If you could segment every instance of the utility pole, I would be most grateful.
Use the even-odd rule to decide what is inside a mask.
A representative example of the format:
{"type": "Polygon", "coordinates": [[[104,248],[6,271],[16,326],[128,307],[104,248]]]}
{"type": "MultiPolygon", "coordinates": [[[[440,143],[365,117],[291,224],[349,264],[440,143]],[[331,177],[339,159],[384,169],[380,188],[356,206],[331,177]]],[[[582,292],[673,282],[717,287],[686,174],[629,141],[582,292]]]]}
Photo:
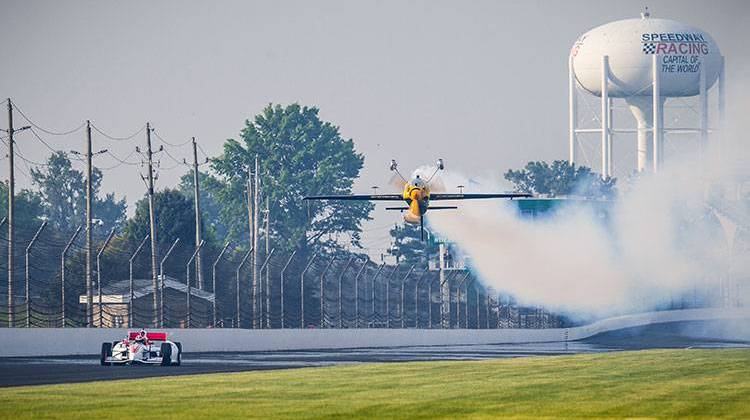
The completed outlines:
{"type": "Polygon", "coordinates": [[[203,289],[201,262],[201,253],[198,244],[202,243],[202,229],[201,216],[200,197],[199,178],[197,154],[197,146],[195,137],[192,137],[193,159],[194,182],[195,220],[195,225],[196,237],[195,242],[198,252],[195,259],[196,278],[197,288],[202,291],[203,289]]]}
{"type": "Polygon", "coordinates": [[[154,192],[153,155],[151,141],[151,130],[150,123],[147,123],[146,128],[147,150],[147,156],[148,172],[147,179],[148,191],[149,213],[151,251],[152,285],[154,292],[152,305],[153,307],[153,325],[157,325],[159,304],[157,291],[159,286],[157,272],[157,238],[154,203],[154,192]]]}
{"type": "Polygon", "coordinates": [[[13,107],[10,98],[7,99],[8,113],[9,159],[8,203],[8,269],[8,324],[9,328],[14,326],[13,280],[14,278],[14,189],[15,185],[14,168],[14,148],[13,107]]]}
{"type": "Polygon", "coordinates": [[[86,196],[85,200],[86,206],[86,285],[87,304],[86,307],[87,327],[92,327],[93,321],[93,310],[92,301],[93,297],[92,276],[92,252],[93,250],[92,239],[92,145],[91,126],[89,120],[86,121],[86,137],[87,139],[85,152],[87,164],[86,174],[86,196]]]}
{"type": "MultiPolygon", "coordinates": [[[[265,281],[265,295],[266,317],[266,328],[270,328],[270,268],[266,270],[265,281]]],[[[270,251],[270,244],[269,223],[270,219],[269,204],[269,199],[267,194],[266,197],[266,205],[265,212],[266,214],[264,231],[265,241],[265,255],[268,256],[270,251]]]]}
{"type": "MultiPolygon", "coordinates": [[[[253,211],[253,249],[258,249],[259,215],[259,198],[260,184],[259,161],[257,153],[255,157],[254,178],[253,211]]],[[[258,328],[259,324],[258,319],[261,312],[258,297],[259,293],[258,282],[258,263],[257,252],[255,252],[252,257],[253,273],[252,283],[253,295],[253,328],[258,328]]]]}
{"type": "MultiPolygon", "coordinates": [[[[247,202],[248,220],[249,238],[249,242],[252,249],[253,249],[254,239],[254,222],[252,180],[252,171],[248,167],[246,188],[247,202]]],[[[254,294],[254,289],[250,292],[251,296],[251,313],[255,314],[254,313],[255,309],[254,294]]],[[[255,257],[248,254],[251,258],[250,264],[253,265],[253,259],[251,259],[255,257]]]]}
{"type": "Polygon", "coordinates": [[[14,321],[13,284],[14,282],[14,194],[15,185],[14,164],[14,136],[15,132],[22,131],[30,128],[30,126],[23,127],[14,131],[13,122],[13,107],[11,99],[7,98],[8,116],[8,120],[9,160],[8,200],[8,214],[7,218],[8,224],[8,299],[8,327],[14,327],[14,321]]]}
{"type": "Polygon", "coordinates": [[[248,167],[246,187],[247,205],[248,219],[249,241],[252,246],[253,240],[253,217],[252,194],[252,174],[250,169],[248,167]]]}
{"type": "MultiPolygon", "coordinates": [[[[86,264],[85,283],[87,300],[86,307],[86,323],[87,327],[93,327],[93,305],[92,301],[93,291],[93,284],[92,280],[93,272],[92,264],[93,256],[93,249],[92,238],[93,232],[92,228],[93,214],[92,206],[93,194],[93,185],[92,180],[93,166],[92,162],[93,156],[107,152],[106,148],[95,153],[92,150],[92,146],[91,125],[89,119],[86,122],[86,145],[85,149],[86,169],[86,190],[85,195],[86,215],[85,230],[86,243],[85,247],[86,251],[86,264]]],[[[80,155],[78,151],[72,149],[71,154],[80,155]]]]}

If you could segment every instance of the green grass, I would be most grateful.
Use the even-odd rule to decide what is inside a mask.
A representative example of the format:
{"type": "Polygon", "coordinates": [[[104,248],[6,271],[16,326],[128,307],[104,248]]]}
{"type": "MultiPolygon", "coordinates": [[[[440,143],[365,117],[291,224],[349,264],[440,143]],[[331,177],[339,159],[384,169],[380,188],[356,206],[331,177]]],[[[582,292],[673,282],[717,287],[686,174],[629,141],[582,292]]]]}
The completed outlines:
{"type": "Polygon", "coordinates": [[[204,375],[0,389],[0,418],[57,417],[79,418],[100,417],[149,418],[219,417],[304,418],[326,417],[433,418],[516,416],[521,417],[717,417],[750,418],[750,349],[725,350],[659,350],[588,355],[525,358],[470,362],[429,362],[374,364],[288,370],[204,375]]]}

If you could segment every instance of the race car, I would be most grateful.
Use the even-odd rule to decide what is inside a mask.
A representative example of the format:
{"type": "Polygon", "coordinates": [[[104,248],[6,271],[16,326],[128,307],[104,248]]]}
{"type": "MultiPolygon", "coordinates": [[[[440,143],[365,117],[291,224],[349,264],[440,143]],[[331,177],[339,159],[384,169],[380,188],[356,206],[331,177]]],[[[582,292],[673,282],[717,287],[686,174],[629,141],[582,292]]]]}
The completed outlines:
{"type": "Polygon", "coordinates": [[[167,366],[179,366],[181,362],[182,345],[178,342],[168,341],[166,332],[146,332],[142,330],[128,332],[128,337],[124,340],[102,343],[100,363],[102,366],[120,364],[147,364],[167,366]]]}

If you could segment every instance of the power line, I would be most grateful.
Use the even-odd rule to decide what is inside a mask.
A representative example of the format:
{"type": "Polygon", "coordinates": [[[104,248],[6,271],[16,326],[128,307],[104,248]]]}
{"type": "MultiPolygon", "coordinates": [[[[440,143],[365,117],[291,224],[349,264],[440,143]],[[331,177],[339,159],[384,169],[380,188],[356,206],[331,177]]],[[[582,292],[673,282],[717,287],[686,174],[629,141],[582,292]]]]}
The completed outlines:
{"type": "Polygon", "coordinates": [[[28,165],[29,164],[37,166],[42,166],[47,167],[51,166],[49,164],[45,163],[36,162],[26,158],[20,153],[16,150],[16,156],[17,156],[28,165]]]}
{"type": "Polygon", "coordinates": [[[107,138],[114,141],[126,141],[132,139],[139,134],[145,129],[145,125],[140,127],[137,131],[130,135],[125,137],[121,137],[115,136],[108,134],[96,126],[91,122],[91,127],[98,133],[107,138]]]}
{"type": "Polygon", "coordinates": [[[157,169],[160,171],[169,171],[181,166],[185,165],[184,163],[179,162],[171,166],[166,167],[159,165],[158,164],[157,169]]]}
{"type": "Polygon", "coordinates": [[[168,168],[159,168],[166,170],[173,169],[179,165],[183,165],[188,167],[191,166],[184,161],[180,161],[172,155],[169,152],[166,148],[164,148],[160,151],[162,151],[173,161],[178,165],[176,165],[171,167],[167,169],[168,168]]]}
{"type": "Polygon", "coordinates": [[[28,182],[33,183],[33,179],[30,175],[31,169],[28,164],[28,160],[24,159],[16,150],[15,155],[21,158],[28,171],[29,172],[26,172],[17,164],[14,165],[14,168],[20,172],[26,178],[28,182]]]}
{"type": "Polygon", "coordinates": [[[14,110],[18,112],[30,125],[47,134],[52,135],[62,136],[71,134],[76,132],[82,129],[86,124],[85,122],[73,129],[66,131],[58,132],[43,128],[30,119],[24,112],[20,109],[15,101],[11,101],[14,107],[14,110]]]}
{"type": "Polygon", "coordinates": [[[17,142],[14,142],[16,150],[15,151],[15,155],[16,155],[21,158],[24,162],[32,164],[38,166],[42,166],[49,167],[50,165],[46,163],[42,163],[33,161],[33,160],[26,158],[20,151],[20,147],[19,147],[17,142]]]}
{"type": "Polygon", "coordinates": [[[52,147],[38,135],[34,129],[30,129],[30,130],[36,139],[41,142],[44,146],[54,153],[58,152],[59,150],[60,149],[57,150],[52,147]]]}
{"type": "Polygon", "coordinates": [[[210,160],[210,157],[201,146],[200,143],[196,143],[198,149],[199,149],[206,159],[210,160]]]}
{"type": "Polygon", "coordinates": [[[169,146],[176,147],[180,147],[186,145],[191,142],[191,138],[182,143],[175,143],[175,144],[168,142],[161,137],[155,129],[154,128],[153,133],[162,143],[163,143],[169,146]]]}
{"type": "Polygon", "coordinates": [[[107,150],[105,153],[109,155],[114,159],[120,163],[122,164],[133,165],[139,165],[142,163],[140,162],[132,162],[128,161],[128,159],[138,152],[134,150],[124,158],[120,158],[111,152],[111,151],[107,150]]]}
{"type": "Polygon", "coordinates": [[[141,162],[129,162],[128,159],[134,155],[137,151],[133,151],[127,156],[123,159],[120,158],[108,151],[104,152],[109,155],[119,163],[112,166],[106,167],[96,167],[99,169],[104,171],[114,169],[123,165],[137,166],[141,165],[141,162]]]}

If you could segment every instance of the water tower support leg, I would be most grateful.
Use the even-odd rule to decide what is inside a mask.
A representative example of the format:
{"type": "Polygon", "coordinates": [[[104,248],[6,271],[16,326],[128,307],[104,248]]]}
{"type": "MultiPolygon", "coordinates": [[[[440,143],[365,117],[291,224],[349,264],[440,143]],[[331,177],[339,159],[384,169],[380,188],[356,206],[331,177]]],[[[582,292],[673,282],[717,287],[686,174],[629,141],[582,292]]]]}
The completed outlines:
{"type": "Polygon", "coordinates": [[[720,146],[723,147],[724,143],[723,139],[725,139],[724,131],[725,129],[725,59],[722,55],[720,63],[720,68],[718,84],[718,107],[719,121],[718,125],[719,137],[722,140],[720,146]]]}
{"type": "Polygon", "coordinates": [[[574,165],[576,156],[575,151],[576,136],[577,114],[576,81],[573,66],[573,57],[572,54],[569,58],[568,68],[569,66],[569,164],[574,165]]]}
{"type": "Polygon", "coordinates": [[[612,177],[613,169],[613,136],[614,136],[612,128],[613,128],[613,97],[608,97],[607,109],[608,111],[608,122],[610,129],[607,138],[607,175],[612,177]]]}
{"type": "Polygon", "coordinates": [[[602,60],[601,89],[601,175],[605,178],[609,176],[608,159],[608,149],[610,128],[609,123],[609,114],[608,107],[609,103],[608,84],[608,70],[609,64],[608,55],[603,55],[602,60]]]}
{"type": "Polygon", "coordinates": [[[652,56],[652,67],[653,89],[652,97],[653,101],[653,160],[653,169],[654,173],[658,172],[662,162],[663,156],[663,108],[660,96],[660,79],[659,56],[657,53],[652,56]]]}
{"type": "Polygon", "coordinates": [[[699,106],[700,140],[699,149],[702,160],[705,156],[708,138],[708,96],[706,82],[706,74],[705,69],[702,65],[699,71],[699,106]]]}

